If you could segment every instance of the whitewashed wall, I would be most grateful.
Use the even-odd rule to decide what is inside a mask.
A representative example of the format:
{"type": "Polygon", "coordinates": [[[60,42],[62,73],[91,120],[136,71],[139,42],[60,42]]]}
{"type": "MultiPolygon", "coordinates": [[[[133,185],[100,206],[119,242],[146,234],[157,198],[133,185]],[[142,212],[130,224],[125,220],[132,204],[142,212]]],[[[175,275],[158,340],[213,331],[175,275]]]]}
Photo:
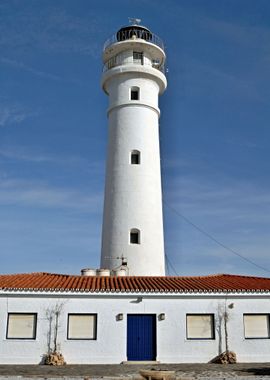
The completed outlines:
{"type": "Polygon", "coordinates": [[[130,275],[154,276],[165,275],[164,243],[163,232],[162,199],[160,164],[159,137],[159,119],[158,96],[161,90],[159,82],[163,80],[163,90],[166,86],[166,78],[162,73],[155,69],[138,65],[127,65],[123,67],[111,70],[105,74],[106,90],[109,94],[109,137],[107,161],[103,224],[102,241],[101,268],[116,269],[121,263],[118,256],[125,255],[130,275]],[[130,244],[129,238],[130,230],[134,228],[140,230],[140,244],[130,244]],[[140,151],[140,165],[130,165],[130,153],[135,150],[140,151]],[[136,101],[130,99],[130,89],[137,86],[140,90],[140,99],[136,101]]]}
{"type": "MultiPolygon", "coordinates": [[[[157,320],[157,360],[163,363],[200,362],[207,362],[219,353],[219,338],[216,330],[216,340],[186,340],[186,313],[214,313],[217,317],[219,308],[224,306],[225,297],[200,295],[196,296],[187,295],[183,296],[143,296],[142,302],[135,301],[139,295],[130,296],[118,295],[87,295],[72,293],[68,296],[34,295],[28,292],[21,296],[18,292],[13,295],[2,294],[0,298],[0,364],[36,364],[40,362],[47,348],[48,321],[46,317],[46,310],[54,307],[55,304],[63,303],[63,310],[60,321],[59,338],[62,352],[68,364],[78,364],[119,363],[126,360],[126,345],[127,313],[157,314],[165,313],[166,319],[162,321],[157,320]],[[7,312],[38,312],[37,333],[36,340],[10,340],[6,339],[7,312]],[[97,313],[97,340],[73,340],[67,340],[67,313],[97,313]],[[117,321],[115,316],[119,313],[123,313],[125,318],[121,321],[117,321]]],[[[270,297],[261,295],[251,296],[233,296],[227,298],[227,304],[234,303],[234,309],[229,309],[230,319],[228,323],[229,339],[229,348],[237,353],[238,362],[262,362],[269,361],[270,339],[258,339],[246,340],[244,336],[243,313],[270,313],[270,297]]],[[[225,350],[223,328],[222,330],[223,340],[221,350],[225,350]]]]}

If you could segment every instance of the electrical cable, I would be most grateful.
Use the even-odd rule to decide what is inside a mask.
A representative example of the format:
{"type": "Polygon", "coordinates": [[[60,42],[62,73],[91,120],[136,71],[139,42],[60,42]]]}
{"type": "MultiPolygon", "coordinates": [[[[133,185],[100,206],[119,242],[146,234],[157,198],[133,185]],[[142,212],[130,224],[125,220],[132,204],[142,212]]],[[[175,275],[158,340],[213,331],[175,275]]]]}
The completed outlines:
{"type": "Polygon", "coordinates": [[[170,271],[169,266],[166,255],[165,253],[165,274],[166,272],[169,276],[170,275],[170,271]]]}
{"type": "Polygon", "coordinates": [[[252,265],[266,272],[270,273],[270,270],[261,266],[257,264],[253,261],[247,258],[234,250],[221,242],[200,227],[195,224],[182,214],[176,210],[171,206],[163,199],[163,203],[164,205],[178,216],[182,218],[184,221],[192,226],[217,244],[226,250],[239,257],[247,262],[252,265]]]}
{"type": "Polygon", "coordinates": [[[169,259],[167,254],[165,252],[165,261],[166,259],[168,270],[170,266],[171,268],[175,274],[176,276],[180,276],[179,275],[175,269],[173,265],[169,259]]]}

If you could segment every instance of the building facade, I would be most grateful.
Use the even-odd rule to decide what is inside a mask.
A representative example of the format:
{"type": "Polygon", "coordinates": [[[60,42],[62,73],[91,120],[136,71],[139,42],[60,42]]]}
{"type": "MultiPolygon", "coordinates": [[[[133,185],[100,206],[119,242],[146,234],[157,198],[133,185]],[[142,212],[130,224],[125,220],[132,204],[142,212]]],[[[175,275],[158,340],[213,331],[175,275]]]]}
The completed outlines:
{"type": "Polygon", "coordinates": [[[269,362],[270,342],[269,320],[270,312],[270,279],[224,275],[197,277],[93,277],[58,275],[37,273],[33,274],[0,276],[0,364],[37,364],[42,362],[43,357],[54,344],[55,312],[59,311],[59,320],[57,332],[57,350],[61,352],[68,364],[88,364],[121,363],[127,361],[155,361],[163,363],[177,363],[208,362],[225,350],[224,321],[224,312],[227,311],[229,317],[227,324],[229,349],[235,352],[239,362],[269,362]]]}

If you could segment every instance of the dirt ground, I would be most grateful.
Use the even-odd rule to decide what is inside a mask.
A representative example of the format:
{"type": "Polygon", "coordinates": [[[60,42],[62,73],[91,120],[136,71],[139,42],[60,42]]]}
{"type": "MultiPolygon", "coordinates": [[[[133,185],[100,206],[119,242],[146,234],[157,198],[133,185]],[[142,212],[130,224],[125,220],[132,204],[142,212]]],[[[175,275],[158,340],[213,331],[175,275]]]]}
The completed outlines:
{"type": "Polygon", "coordinates": [[[39,365],[0,365],[0,378],[15,377],[19,376],[23,378],[28,378],[37,377],[46,379],[59,377],[72,378],[82,378],[85,380],[96,378],[134,378],[140,379],[139,371],[143,369],[151,369],[170,370],[175,371],[176,379],[182,379],[215,378],[224,379],[236,377],[245,378],[261,378],[270,376],[270,363],[247,363],[243,364],[233,364],[229,365],[213,364],[166,364],[144,365],[139,364],[133,365],[128,364],[112,365],[69,365],[58,367],[39,365]]]}

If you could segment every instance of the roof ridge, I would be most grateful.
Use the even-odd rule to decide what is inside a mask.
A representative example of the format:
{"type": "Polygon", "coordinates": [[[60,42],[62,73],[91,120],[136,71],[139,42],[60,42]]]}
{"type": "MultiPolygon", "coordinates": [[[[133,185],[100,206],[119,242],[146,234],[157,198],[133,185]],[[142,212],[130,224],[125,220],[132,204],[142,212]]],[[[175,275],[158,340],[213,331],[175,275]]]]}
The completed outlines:
{"type": "MultiPolygon", "coordinates": [[[[166,275],[162,276],[138,276],[134,275],[132,276],[128,276],[126,277],[133,278],[147,278],[151,278],[155,279],[160,278],[167,279],[165,278],[176,279],[197,279],[204,278],[227,277],[231,277],[235,278],[236,277],[247,278],[252,279],[250,278],[258,279],[256,278],[263,279],[269,279],[269,277],[258,276],[250,275],[235,274],[223,273],[215,273],[213,274],[203,275],[199,275],[177,276],[170,276],[166,275]]],[[[15,273],[8,273],[0,274],[0,276],[23,276],[32,275],[36,276],[40,275],[57,276],[78,277],[109,277],[107,276],[83,276],[80,274],[55,273],[48,272],[39,271],[41,272],[37,272],[15,273]]],[[[109,276],[112,277],[119,277],[117,276],[109,276]]]]}
{"type": "Polygon", "coordinates": [[[35,276],[42,275],[59,276],[69,276],[73,277],[80,276],[82,275],[67,274],[61,273],[57,273],[45,272],[41,271],[39,272],[34,272],[16,273],[10,273],[0,274],[0,276],[24,276],[31,275],[35,276]]]}
{"type": "Polygon", "coordinates": [[[258,276],[250,275],[234,274],[230,274],[224,273],[226,274],[218,274],[221,276],[236,277],[247,278],[252,279],[250,278],[257,279],[270,279],[269,277],[258,276]]]}

